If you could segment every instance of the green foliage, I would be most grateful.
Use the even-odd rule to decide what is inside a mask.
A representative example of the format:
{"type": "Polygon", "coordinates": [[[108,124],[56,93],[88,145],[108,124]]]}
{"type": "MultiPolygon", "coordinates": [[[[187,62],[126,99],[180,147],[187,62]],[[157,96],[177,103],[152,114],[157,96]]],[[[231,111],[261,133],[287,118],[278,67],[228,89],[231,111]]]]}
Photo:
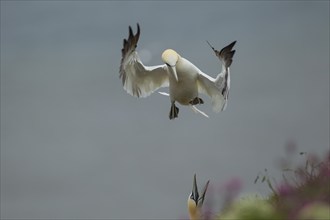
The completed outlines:
{"type": "Polygon", "coordinates": [[[235,202],[228,207],[224,212],[219,215],[217,219],[221,220],[232,219],[240,219],[253,220],[276,219],[280,219],[280,217],[276,212],[272,205],[267,201],[258,197],[259,196],[251,196],[249,197],[245,197],[235,202]]]}
{"type": "Polygon", "coordinates": [[[297,218],[300,219],[304,220],[321,219],[330,219],[330,209],[329,204],[328,204],[324,202],[315,202],[308,205],[301,209],[297,215],[297,218]]]}

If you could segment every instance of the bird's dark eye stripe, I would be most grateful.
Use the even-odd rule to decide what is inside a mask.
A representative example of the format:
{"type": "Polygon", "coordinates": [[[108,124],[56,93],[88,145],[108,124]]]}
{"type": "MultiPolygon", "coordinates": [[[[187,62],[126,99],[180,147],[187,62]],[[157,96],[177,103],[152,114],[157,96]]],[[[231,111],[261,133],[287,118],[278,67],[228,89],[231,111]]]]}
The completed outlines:
{"type": "Polygon", "coordinates": [[[173,65],[173,66],[167,63],[164,63],[169,67],[175,67],[175,65],[173,65]]]}

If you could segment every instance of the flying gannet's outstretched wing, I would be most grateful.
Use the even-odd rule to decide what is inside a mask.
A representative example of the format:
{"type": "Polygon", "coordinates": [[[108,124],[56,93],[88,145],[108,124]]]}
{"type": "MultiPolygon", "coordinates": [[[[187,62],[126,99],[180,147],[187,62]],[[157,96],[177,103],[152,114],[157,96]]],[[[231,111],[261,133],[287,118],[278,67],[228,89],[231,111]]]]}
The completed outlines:
{"type": "Polygon", "coordinates": [[[129,34],[128,39],[123,39],[122,57],[120,66],[119,75],[122,80],[123,86],[124,88],[130,95],[138,97],[145,97],[149,95],[161,87],[165,87],[169,85],[166,65],[150,66],[145,66],[141,61],[136,50],[137,44],[140,34],[140,28],[138,23],[137,25],[137,33],[134,35],[131,27],[129,25],[129,34]]]}
{"type": "Polygon", "coordinates": [[[232,43],[225,47],[220,51],[216,50],[209,44],[215,53],[218,58],[220,59],[222,67],[221,71],[215,79],[202,72],[199,73],[198,80],[198,88],[199,92],[203,93],[210,96],[212,100],[213,110],[217,112],[225,110],[227,103],[230,86],[230,72],[229,68],[232,62],[233,57],[236,50],[232,50],[234,45],[235,45],[236,41],[232,42],[232,43]]]}

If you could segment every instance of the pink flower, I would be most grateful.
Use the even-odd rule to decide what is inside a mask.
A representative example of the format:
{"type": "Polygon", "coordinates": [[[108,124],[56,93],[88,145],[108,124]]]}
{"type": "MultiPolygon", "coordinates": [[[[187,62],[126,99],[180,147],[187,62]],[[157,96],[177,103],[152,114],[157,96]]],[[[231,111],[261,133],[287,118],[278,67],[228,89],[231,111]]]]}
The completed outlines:
{"type": "Polygon", "coordinates": [[[279,185],[276,190],[278,194],[278,195],[283,196],[287,196],[291,195],[294,191],[294,188],[288,184],[286,183],[279,185]]]}
{"type": "Polygon", "coordinates": [[[242,184],[243,186],[241,179],[237,177],[234,177],[229,180],[230,181],[225,182],[223,186],[223,190],[226,192],[230,192],[234,194],[238,193],[242,188],[242,184]]]}

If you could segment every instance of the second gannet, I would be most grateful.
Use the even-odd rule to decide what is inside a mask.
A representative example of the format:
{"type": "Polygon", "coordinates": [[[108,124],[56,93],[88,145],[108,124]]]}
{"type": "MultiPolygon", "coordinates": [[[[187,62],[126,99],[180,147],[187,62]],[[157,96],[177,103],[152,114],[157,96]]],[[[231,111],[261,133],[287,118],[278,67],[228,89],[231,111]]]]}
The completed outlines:
{"type": "Polygon", "coordinates": [[[218,52],[209,44],[221,62],[221,71],[215,79],[204,73],[189,61],[180,55],[174,49],[167,49],[163,52],[161,57],[164,64],[155,66],[145,66],[140,59],[136,49],[140,34],[140,27],[137,23],[137,33],[133,34],[131,26],[129,26],[129,34],[128,39],[123,40],[122,56],[119,73],[124,88],[130,95],[138,97],[145,97],[162,87],[169,87],[169,95],[171,103],[169,118],[174,119],[178,117],[179,109],[175,104],[177,102],[183,105],[188,105],[192,107],[194,111],[208,116],[196,108],[195,105],[205,103],[199,96],[200,92],[211,97],[214,112],[223,111],[226,107],[228,98],[228,94],[230,86],[230,73],[229,68],[236,50],[232,50],[236,42],[236,40],[218,52]]]}
{"type": "Polygon", "coordinates": [[[200,195],[199,195],[196,178],[196,173],[194,176],[192,192],[190,194],[188,198],[188,209],[189,215],[191,220],[198,220],[202,219],[202,205],[203,205],[207,189],[209,184],[209,179],[203,189],[201,197],[200,195]]]}

